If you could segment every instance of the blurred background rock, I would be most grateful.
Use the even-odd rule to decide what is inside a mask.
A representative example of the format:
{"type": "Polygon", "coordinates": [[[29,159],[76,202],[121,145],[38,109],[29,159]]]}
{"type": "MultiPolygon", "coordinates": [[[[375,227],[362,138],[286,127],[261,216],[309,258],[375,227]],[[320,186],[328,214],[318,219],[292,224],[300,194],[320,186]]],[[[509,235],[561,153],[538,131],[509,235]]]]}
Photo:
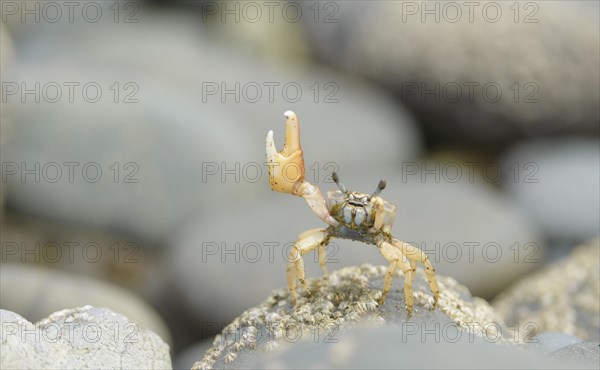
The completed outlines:
{"type": "MultiPolygon", "coordinates": [[[[600,202],[598,5],[597,1],[501,2],[501,18],[495,22],[494,8],[483,14],[484,3],[475,9],[470,23],[466,6],[456,23],[454,9],[437,2],[424,3],[440,17],[440,23],[417,2],[395,1],[283,2],[274,4],[272,21],[264,3],[195,1],[93,2],[86,17],[80,11],[91,2],[78,3],[71,23],[65,6],[57,22],[52,9],[39,13],[40,22],[3,2],[0,36],[2,72],[1,147],[2,306],[33,322],[59,309],[88,303],[120,311],[157,332],[170,346],[173,357],[211,337],[244,310],[263,300],[270,290],[285,286],[285,248],[304,230],[322,225],[301,199],[269,191],[264,153],[265,133],[273,128],[278,146],[282,146],[285,129],[282,113],[290,108],[299,114],[308,179],[327,191],[334,188],[329,176],[334,169],[350,189],[369,192],[382,177],[388,181],[383,197],[399,206],[394,235],[424,248],[440,272],[453,277],[476,295],[491,299],[520,278],[570,253],[573,246],[600,233],[600,202]],[[83,85],[97,83],[103,95],[93,104],[94,89],[82,96],[83,85]],[[498,102],[481,91],[489,83],[503,92],[498,102]],[[98,22],[90,22],[96,5],[103,9],[98,22]],[[139,310],[123,311],[124,302],[135,302],[139,310]],[[65,282],[58,294],[38,293],[59,288],[56,282],[65,282]],[[68,95],[70,82],[76,83],[72,103],[68,95]],[[70,182],[68,162],[77,164],[70,182]],[[53,103],[57,83],[63,96],[53,103]],[[472,101],[467,97],[470,82],[475,95],[472,101]],[[31,91],[39,83],[39,101],[31,91]],[[456,85],[463,96],[454,101],[456,85]]],[[[334,239],[328,253],[330,270],[363,263],[386,264],[374,247],[334,239]]],[[[322,274],[310,256],[306,257],[309,277],[322,274]]]]}
{"type": "MultiPolygon", "coordinates": [[[[585,1],[518,2],[503,4],[495,2],[478,2],[469,7],[459,3],[399,1],[383,1],[372,3],[367,1],[331,2],[330,10],[343,14],[343,22],[336,23],[314,22],[308,17],[304,18],[306,32],[317,57],[354,73],[366,76],[389,87],[395,95],[415,111],[431,141],[441,145],[454,141],[473,145],[504,146],[517,139],[552,134],[598,133],[599,113],[597,107],[600,96],[597,88],[599,56],[591,50],[598,50],[598,3],[585,1]],[[472,93],[463,85],[473,83],[472,93]]],[[[312,2],[302,2],[305,11],[310,11],[312,2]]]]}

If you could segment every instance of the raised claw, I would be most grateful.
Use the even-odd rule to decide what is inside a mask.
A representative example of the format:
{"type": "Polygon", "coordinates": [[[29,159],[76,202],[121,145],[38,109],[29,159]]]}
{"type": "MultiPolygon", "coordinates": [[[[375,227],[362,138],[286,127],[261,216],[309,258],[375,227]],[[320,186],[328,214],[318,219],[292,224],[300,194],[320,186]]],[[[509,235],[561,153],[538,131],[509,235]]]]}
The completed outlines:
{"type": "Polygon", "coordinates": [[[278,153],[274,143],[272,130],[268,132],[266,140],[266,152],[269,171],[269,178],[271,189],[277,191],[303,196],[297,190],[304,181],[305,171],[303,155],[300,143],[300,131],[298,118],[294,112],[287,111],[283,114],[286,118],[286,135],[284,148],[278,153]]]}
{"type": "Polygon", "coordinates": [[[305,180],[305,171],[303,153],[300,144],[300,132],[299,121],[295,113],[291,111],[287,111],[283,114],[286,118],[286,136],[284,148],[278,153],[273,138],[273,131],[268,132],[266,140],[266,147],[267,163],[269,170],[269,180],[271,189],[277,191],[291,194],[303,197],[316,215],[326,223],[333,226],[338,226],[338,222],[330,215],[324,198],[318,187],[314,186],[305,180]]]}

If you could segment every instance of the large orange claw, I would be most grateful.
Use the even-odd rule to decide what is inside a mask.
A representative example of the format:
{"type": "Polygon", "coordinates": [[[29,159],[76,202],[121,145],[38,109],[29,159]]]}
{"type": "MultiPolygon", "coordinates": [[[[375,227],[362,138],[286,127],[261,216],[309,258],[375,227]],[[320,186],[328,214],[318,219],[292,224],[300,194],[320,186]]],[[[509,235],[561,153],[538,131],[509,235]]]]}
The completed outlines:
{"type": "Polygon", "coordinates": [[[286,118],[286,135],[284,148],[279,152],[277,151],[274,143],[272,130],[268,132],[266,140],[266,150],[269,172],[269,177],[271,189],[281,192],[303,196],[297,191],[304,180],[305,171],[303,153],[300,144],[300,130],[298,118],[294,112],[288,110],[283,114],[286,118]]]}
{"type": "Polygon", "coordinates": [[[269,177],[271,189],[277,191],[291,194],[303,197],[316,215],[330,225],[337,226],[338,222],[330,215],[324,198],[318,187],[314,186],[305,180],[305,171],[303,153],[300,144],[300,130],[298,118],[294,112],[287,111],[283,114],[286,118],[286,136],[284,148],[281,152],[277,152],[273,139],[273,131],[268,132],[266,140],[266,150],[269,172],[269,177]]]}

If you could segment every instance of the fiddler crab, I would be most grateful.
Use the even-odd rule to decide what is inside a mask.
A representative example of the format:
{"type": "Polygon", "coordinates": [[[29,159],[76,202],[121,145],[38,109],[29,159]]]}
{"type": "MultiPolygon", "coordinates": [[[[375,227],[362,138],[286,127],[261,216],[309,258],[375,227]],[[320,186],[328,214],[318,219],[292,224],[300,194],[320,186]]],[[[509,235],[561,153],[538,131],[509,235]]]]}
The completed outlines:
{"type": "Polygon", "coordinates": [[[297,279],[310,296],[310,292],[306,284],[304,264],[302,256],[317,249],[319,263],[325,276],[328,276],[326,265],[326,248],[331,238],[343,238],[375,245],[390,264],[385,273],[383,291],[378,303],[382,305],[392,285],[392,277],[398,267],[404,272],[404,291],[408,315],[413,311],[413,282],[415,277],[417,262],[424,263],[426,276],[434,297],[434,309],[440,296],[434,269],[427,255],[420,249],[394,238],[390,233],[395,218],[396,206],[382,199],[379,195],[386,185],[382,179],[373,193],[367,194],[348,190],[334,171],[332,178],[340,190],[328,191],[326,200],[319,188],[306,181],[303,154],[300,144],[300,129],[297,115],[291,111],[284,112],[286,119],[286,131],[284,148],[278,152],[273,141],[273,131],[268,132],[266,140],[266,151],[271,189],[277,191],[303,197],[316,215],[327,224],[328,228],[316,228],[301,233],[291,250],[287,271],[288,286],[295,305],[298,304],[295,290],[297,279]]]}

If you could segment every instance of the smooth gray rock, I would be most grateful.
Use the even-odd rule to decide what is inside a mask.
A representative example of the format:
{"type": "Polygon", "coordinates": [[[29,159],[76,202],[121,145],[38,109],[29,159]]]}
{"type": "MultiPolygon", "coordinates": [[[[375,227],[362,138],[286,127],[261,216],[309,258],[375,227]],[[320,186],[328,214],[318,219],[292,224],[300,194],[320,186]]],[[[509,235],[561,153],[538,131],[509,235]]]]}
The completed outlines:
{"type": "Polygon", "coordinates": [[[508,150],[502,159],[504,172],[512,176],[505,177],[502,186],[521,204],[547,235],[556,240],[569,243],[578,242],[600,235],[600,195],[598,190],[600,186],[600,144],[597,139],[568,139],[540,140],[522,143],[508,150]]]}
{"type": "Polygon", "coordinates": [[[368,76],[394,89],[399,100],[409,105],[427,127],[432,138],[480,144],[501,144],[518,138],[556,134],[599,133],[599,93],[597,88],[599,56],[587,51],[599,49],[598,22],[598,3],[589,1],[464,3],[397,1],[333,1],[317,7],[312,2],[301,2],[304,14],[302,21],[316,56],[355,73],[368,76]],[[314,20],[315,7],[320,10],[320,19],[314,20]],[[493,87],[485,92],[486,83],[493,87]],[[323,18],[331,15],[329,23],[323,18]]]}
{"type": "Polygon", "coordinates": [[[0,320],[2,324],[0,334],[2,338],[0,356],[1,368],[76,369],[111,368],[116,369],[171,369],[171,363],[168,345],[156,334],[124,316],[109,309],[89,306],[59,311],[34,324],[13,312],[0,309],[0,320]]]}
{"type": "Polygon", "coordinates": [[[596,342],[600,340],[600,239],[595,239],[575,248],[571,255],[519,281],[494,299],[493,306],[509,325],[519,323],[519,329],[534,330],[534,333],[549,331],[570,334],[587,341],[596,342]]]}
{"type": "Polygon", "coordinates": [[[212,346],[213,339],[208,339],[201,342],[192,345],[179,352],[173,361],[173,369],[183,369],[187,370],[191,368],[196,361],[200,358],[203,357],[207,350],[213,347],[212,346]]]}
{"type": "Polygon", "coordinates": [[[13,45],[13,41],[8,30],[3,22],[0,28],[0,46],[2,49],[1,61],[3,65],[3,69],[8,68],[10,64],[14,62],[15,54],[14,56],[15,51],[13,45]]]}
{"type": "Polygon", "coordinates": [[[101,307],[106,307],[117,312],[121,312],[144,327],[149,328],[161,336],[167,343],[171,343],[171,335],[165,323],[158,313],[147,303],[133,293],[109,283],[79,274],[69,273],[25,264],[3,263],[0,272],[0,301],[3,309],[18,312],[23,316],[32,321],[41,320],[50,313],[60,310],[66,306],[71,307],[90,305],[101,307]]]}
{"type": "MultiPolygon", "coordinates": [[[[358,267],[349,267],[332,273],[328,279],[309,279],[308,283],[312,293],[311,297],[299,290],[298,306],[294,308],[289,292],[285,289],[274,290],[265,301],[241,314],[216,337],[212,347],[201,360],[194,364],[193,369],[263,367],[325,367],[366,366],[364,361],[352,361],[357,357],[379,360],[368,367],[398,367],[390,359],[394,354],[374,345],[366,352],[348,342],[348,331],[357,326],[371,325],[392,327],[395,333],[402,335],[403,341],[395,340],[394,347],[403,347],[399,344],[425,342],[443,344],[480,340],[508,344],[511,340],[508,329],[485,300],[471,296],[468,290],[451,278],[438,275],[440,298],[438,307],[432,311],[433,299],[423,272],[418,271],[414,284],[415,307],[412,315],[407,318],[401,273],[395,274],[394,285],[383,305],[378,305],[386,267],[365,264],[358,267]],[[274,352],[287,345],[292,347],[293,354],[284,361],[269,362],[268,356],[264,362],[261,358],[270,352],[274,352]],[[315,342],[315,352],[303,348],[302,341],[315,342]],[[328,360],[322,361],[323,351],[328,360]]],[[[415,356],[407,363],[414,364],[423,360],[422,356],[415,356]]]]}
{"type": "Polygon", "coordinates": [[[73,272],[115,283],[140,292],[147,286],[147,271],[151,270],[156,275],[160,275],[154,266],[155,254],[148,253],[157,250],[130,238],[123,234],[112,233],[91,228],[63,224],[8,211],[2,222],[2,232],[0,239],[2,246],[1,263],[10,263],[41,266],[66,272],[73,272]]]}
{"type": "Polygon", "coordinates": [[[550,369],[577,368],[594,368],[591,363],[583,364],[572,361],[549,359],[538,354],[522,351],[517,346],[497,344],[479,337],[471,337],[463,333],[446,333],[453,336],[453,341],[436,341],[432,333],[424,340],[418,336],[408,335],[399,327],[382,327],[378,328],[356,328],[340,334],[338,342],[330,343],[315,342],[309,339],[295,344],[287,344],[279,352],[269,353],[263,358],[256,359],[248,365],[253,368],[272,369],[317,368],[348,369],[382,368],[389,369],[407,368],[414,369],[446,369],[450,368],[471,369],[550,369]]]}
{"type": "MultiPolygon", "coordinates": [[[[15,51],[13,47],[13,42],[7,29],[3,22],[0,26],[0,49],[3,51],[0,54],[0,63],[2,66],[2,74],[7,73],[14,62],[15,54],[14,56],[15,51]]],[[[0,109],[0,153],[3,153],[5,145],[8,142],[12,132],[13,127],[12,122],[12,117],[6,113],[6,109],[0,109]]],[[[4,210],[6,194],[6,187],[3,180],[0,186],[0,218],[4,218],[4,210]]],[[[0,175],[4,174],[4,169],[0,168],[0,175]]]]}

